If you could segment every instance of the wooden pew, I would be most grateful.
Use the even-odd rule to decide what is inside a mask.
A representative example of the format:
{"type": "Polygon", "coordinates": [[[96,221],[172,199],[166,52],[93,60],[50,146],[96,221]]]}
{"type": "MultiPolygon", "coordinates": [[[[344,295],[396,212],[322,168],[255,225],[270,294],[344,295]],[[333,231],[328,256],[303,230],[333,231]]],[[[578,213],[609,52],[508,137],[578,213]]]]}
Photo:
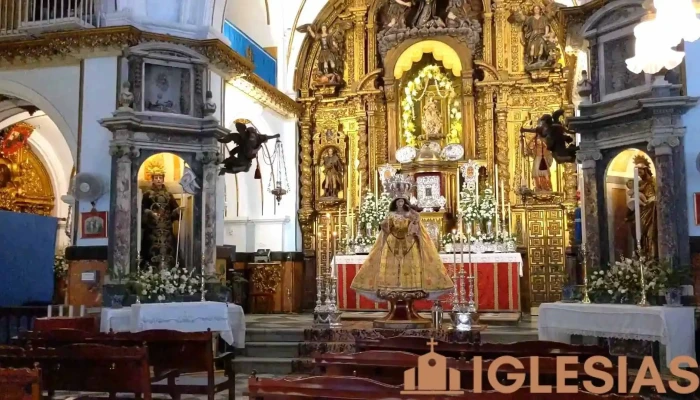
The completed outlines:
{"type": "Polygon", "coordinates": [[[88,316],[86,317],[63,317],[41,318],[37,318],[34,322],[33,331],[50,331],[58,329],[74,329],[92,333],[99,333],[99,327],[96,318],[88,316]]]}
{"type": "Polygon", "coordinates": [[[41,386],[41,371],[38,369],[6,369],[0,368],[0,400],[41,400],[42,393],[41,386]]]}
{"type": "Polygon", "coordinates": [[[230,400],[235,400],[235,373],[233,363],[234,354],[229,352],[216,357],[212,346],[213,332],[201,332],[189,333],[166,330],[154,330],[135,333],[106,333],[90,334],[81,331],[68,329],[61,329],[48,332],[28,332],[22,336],[26,345],[32,347],[58,347],[72,343],[96,343],[113,346],[137,346],[143,344],[148,346],[150,365],[154,368],[153,393],[164,393],[172,395],[176,392],[182,394],[207,395],[208,400],[214,400],[216,393],[228,390],[230,400]],[[183,378],[194,382],[186,384],[178,383],[172,379],[173,375],[206,372],[207,376],[204,382],[198,382],[195,377],[183,378]],[[214,365],[218,362],[223,362],[225,376],[217,380],[214,365]]]}
{"type": "MultiPolygon", "coordinates": [[[[596,346],[573,345],[556,342],[540,341],[530,341],[507,344],[481,343],[453,343],[436,340],[435,352],[444,356],[467,360],[475,356],[481,356],[485,359],[491,359],[506,355],[515,357],[532,356],[548,357],[561,356],[578,356],[582,361],[592,356],[609,356],[609,352],[604,347],[596,346]]],[[[421,337],[393,337],[377,340],[356,340],[355,346],[357,352],[377,350],[402,351],[421,355],[430,351],[429,340],[421,337]]]]}
{"type": "Polygon", "coordinates": [[[284,399],[315,399],[320,398],[330,400],[391,399],[412,400],[442,400],[446,399],[463,400],[510,400],[514,399],[523,400],[634,400],[658,399],[652,396],[631,395],[627,396],[611,395],[598,395],[581,391],[574,394],[536,394],[530,393],[530,388],[524,387],[512,394],[508,394],[485,391],[478,393],[467,391],[461,394],[447,396],[443,394],[433,395],[423,395],[401,394],[402,386],[398,385],[389,385],[366,378],[339,376],[324,376],[304,378],[261,379],[253,376],[249,378],[247,394],[251,400],[284,399]]]}
{"type": "MultiPolygon", "coordinates": [[[[383,383],[394,385],[399,385],[403,383],[405,370],[418,366],[419,355],[407,352],[389,351],[368,351],[354,354],[325,354],[315,358],[315,364],[320,374],[327,376],[355,376],[375,379],[383,383]]],[[[471,361],[458,360],[448,357],[446,359],[447,367],[456,369],[461,372],[462,387],[466,389],[473,389],[475,364],[471,361]]],[[[556,359],[551,357],[540,357],[538,360],[539,384],[556,385],[557,368],[556,359]]],[[[499,366],[497,376],[500,382],[504,382],[508,373],[513,372],[525,372],[529,374],[526,383],[530,382],[529,373],[531,369],[532,359],[528,357],[521,357],[516,359],[523,365],[524,369],[517,369],[510,365],[499,366]]],[[[488,378],[488,370],[494,360],[483,360],[481,366],[482,386],[483,390],[492,390],[488,378]]],[[[567,370],[576,371],[579,379],[592,380],[597,384],[598,380],[592,378],[585,372],[583,363],[574,366],[568,365],[567,370]]],[[[618,368],[603,368],[597,365],[596,369],[604,371],[616,377],[618,368]]]]}
{"type": "Polygon", "coordinates": [[[148,360],[148,349],[140,347],[115,347],[96,344],[74,344],[55,349],[47,348],[26,349],[20,352],[15,348],[0,349],[0,365],[20,368],[38,364],[42,370],[42,385],[52,398],[54,391],[107,392],[112,395],[118,393],[131,393],[142,396],[144,400],[151,400],[150,374],[148,360]]]}

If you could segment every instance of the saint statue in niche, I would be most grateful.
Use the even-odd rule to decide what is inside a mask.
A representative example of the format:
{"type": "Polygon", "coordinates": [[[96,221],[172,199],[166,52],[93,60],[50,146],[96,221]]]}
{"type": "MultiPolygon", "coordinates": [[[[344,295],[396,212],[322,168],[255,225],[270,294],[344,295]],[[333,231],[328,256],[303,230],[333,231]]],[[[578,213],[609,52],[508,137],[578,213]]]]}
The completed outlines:
{"type": "Polygon", "coordinates": [[[344,166],[336,148],[331,146],[326,152],[326,154],[323,158],[324,178],[322,183],[323,189],[323,197],[330,198],[338,198],[339,193],[343,190],[343,186],[344,166]]]}
{"type": "Polygon", "coordinates": [[[557,39],[550,27],[550,22],[548,17],[544,15],[540,6],[536,5],[533,9],[533,14],[526,17],[517,9],[510,18],[511,22],[523,23],[524,40],[523,42],[524,48],[524,54],[526,69],[534,69],[553,66],[558,62],[557,39]]]}
{"type": "Polygon", "coordinates": [[[442,120],[440,110],[440,103],[432,97],[429,97],[426,101],[423,107],[422,122],[422,133],[423,139],[432,140],[439,140],[443,138],[442,131],[442,120]]]}
{"type": "Polygon", "coordinates": [[[444,23],[437,15],[437,5],[436,0],[419,0],[414,18],[413,19],[413,27],[420,28],[445,27],[444,23]]]}
{"type": "Polygon", "coordinates": [[[390,28],[393,27],[402,28],[406,28],[406,21],[410,10],[412,6],[411,0],[390,0],[388,6],[386,14],[388,22],[386,26],[390,28]]]}
{"type": "MultiPolygon", "coordinates": [[[[650,161],[643,155],[639,154],[632,159],[636,168],[637,166],[639,177],[639,191],[641,234],[640,244],[644,254],[650,257],[658,257],[658,230],[656,208],[656,182],[651,169],[650,161]]],[[[632,226],[631,232],[634,238],[635,232],[635,225],[633,180],[630,180],[627,185],[628,189],[631,190],[632,201],[627,202],[630,209],[627,220],[632,226]]]]}
{"type": "Polygon", "coordinates": [[[163,261],[168,267],[175,264],[176,237],[173,231],[173,223],[178,220],[180,208],[174,197],[165,186],[165,170],[163,166],[154,163],[146,167],[151,179],[151,188],[144,192],[142,200],[142,233],[141,254],[144,265],[149,265],[159,266],[163,261]]]}

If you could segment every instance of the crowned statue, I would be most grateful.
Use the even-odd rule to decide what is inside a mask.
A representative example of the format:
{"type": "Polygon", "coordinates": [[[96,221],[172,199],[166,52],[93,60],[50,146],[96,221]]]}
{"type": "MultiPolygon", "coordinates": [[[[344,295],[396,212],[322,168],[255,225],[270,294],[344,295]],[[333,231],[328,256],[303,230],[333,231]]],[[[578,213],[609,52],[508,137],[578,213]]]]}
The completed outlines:
{"type": "Polygon", "coordinates": [[[163,262],[170,267],[175,264],[176,237],[173,231],[173,223],[178,220],[180,208],[175,198],[167,189],[165,185],[165,169],[159,162],[148,165],[146,171],[150,177],[152,187],[144,192],[141,204],[142,216],[142,232],[141,255],[143,263],[158,266],[163,262]]]}
{"type": "Polygon", "coordinates": [[[413,309],[413,301],[421,299],[436,299],[452,290],[454,285],[427,230],[421,222],[419,213],[412,209],[409,204],[413,183],[409,177],[398,174],[390,179],[389,188],[392,199],[387,216],[381,224],[381,229],[374,246],[351,284],[351,288],[367,298],[376,301],[389,301],[391,305],[390,312],[381,321],[375,321],[375,327],[420,327],[430,324],[429,320],[421,318],[413,309]]]}
{"type": "MultiPolygon", "coordinates": [[[[633,157],[634,166],[637,168],[639,176],[639,191],[641,234],[640,245],[643,252],[647,255],[653,257],[658,257],[658,231],[656,207],[656,182],[651,169],[650,161],[644,156],[640,154],[633,157]]],[[[628,214],[627,220],[632,227],[631,231],[633,236],[635,231],[634,198],[628,204],[630,211],[628,214]]],[[[633,180],[629,180],[628,187],[632,192],[633,197],[633,180]]]]}

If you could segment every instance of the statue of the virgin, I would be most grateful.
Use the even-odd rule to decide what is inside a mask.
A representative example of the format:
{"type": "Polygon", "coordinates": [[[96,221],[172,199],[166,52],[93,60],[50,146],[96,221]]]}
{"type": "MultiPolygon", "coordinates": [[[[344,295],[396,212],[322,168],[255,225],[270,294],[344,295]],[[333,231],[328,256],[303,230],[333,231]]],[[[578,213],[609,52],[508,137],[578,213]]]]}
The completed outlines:
{"type": "Polygon", "coordinates": [[[375,327],[410,328],[426,327],[431,321],[418,316],[413,307],[413,300],[426,299],[434,300],[451,291],[454,285],[429,234],[421,222],[419,213],[409,207],[410,191],[413,185],[409,177],[398,174],[391,179],[390,186],[392,201],[387,216],[381,225],[381,229],[374,246],[351,284],[351,288],[373,301],[389,301],[391,308],[388,314],[381,320],[375,322],[375,327]]]}

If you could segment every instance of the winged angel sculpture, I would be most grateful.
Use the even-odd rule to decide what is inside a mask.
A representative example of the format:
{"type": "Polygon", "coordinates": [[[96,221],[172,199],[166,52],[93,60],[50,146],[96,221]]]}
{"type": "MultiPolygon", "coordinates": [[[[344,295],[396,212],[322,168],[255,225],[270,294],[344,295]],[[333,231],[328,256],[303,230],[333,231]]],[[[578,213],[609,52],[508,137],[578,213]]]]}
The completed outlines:
{"type": "Polygon", "coordinates": [[[576,162],[576,157],[579,147],[574,143],[574,139],[571,135],[576,133],[569,129],[561,119],[565,112],[561,109],[556,111],[551,115],[545,114],[540,118],[537,127],[533,129],[527,128],[521,128],[521,132],[535,133],[544,140],[548,150],[551,152],[554,158],[559,164],[576,162]]]}
{"type": "Polygon", "coordinates": [[[345,47],[345,32],[352,27],[352,23],[348,21],[341,21],[329,29],[326,24],[321,25],[320,31],[315,28],[310,24],[305,24],[297,28],[297,32],[308,33],[312,38],[320,43],[320,51],[318,57],[318,69],[319,73],[316,83],[322,85],[341,85],[343,82],[345,47]]]}
{"type": "Polygon", "coordinates": [[[223,166],[220,170],[219,175],[230,174],[236,174],[240,172],[248,172],[252,165],[252,161],[257,157],[257,153],[268,140],[275,138],[280,138],[279,134],[270,136],[259,133],[255,127],[249,127],[242,123],[238,122],[235,124],[237,132],[232,132],[224,137],[218,138],[218,142],[226,144],[234,142],[237,146],[229,151],[229,156],[223,162],[223,166]]]}

